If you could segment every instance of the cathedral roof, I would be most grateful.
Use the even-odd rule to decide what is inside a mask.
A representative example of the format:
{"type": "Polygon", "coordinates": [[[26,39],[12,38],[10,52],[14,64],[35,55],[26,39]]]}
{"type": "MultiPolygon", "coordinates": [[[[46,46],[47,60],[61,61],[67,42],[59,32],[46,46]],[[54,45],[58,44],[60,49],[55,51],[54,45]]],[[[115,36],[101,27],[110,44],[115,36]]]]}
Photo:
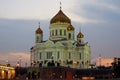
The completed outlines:
{"type": "Polygon", "coordinates": [[[83,38],[84,36],[80,31],[77,36],[77,38],[83,38]]]}
{"type": "Polygon", "coordinates": [[[67,28],[68,31],[73,31],[74,29],[75,28],[71,25],[70,24],[67,28]]]}
{"type": "Polygon", "coordinates": [[[71,20],[63,13],[61,9],[60,9],[58,13],[52,18],[50,22],[51,24],[54,23],[60,22],[65,23],[71,23],[71,20]]]}

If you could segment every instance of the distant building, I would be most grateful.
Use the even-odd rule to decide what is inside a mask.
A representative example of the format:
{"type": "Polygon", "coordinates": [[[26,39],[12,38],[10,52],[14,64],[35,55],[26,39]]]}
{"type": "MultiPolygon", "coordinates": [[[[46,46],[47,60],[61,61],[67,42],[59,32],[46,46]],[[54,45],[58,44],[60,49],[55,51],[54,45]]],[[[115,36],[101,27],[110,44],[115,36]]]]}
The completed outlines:
{"type": "Polygon", "coordinates": [[[49,28],[50,32],[50,36],[48,40],[44,41],[43,38],[43,32],[40,27],[40,23],[38,28],[35,32],[35,44],[31,49],[31,66],[37,66],[35,67],[42,66],[61,66],[68,67],[68,66],[72,68],[88,68],[90,63],[90,59],[91,51],[90,47],[88,43],[84,41],[84,36],[81,31],[76,35],[77,39],[76,41],[75,38],[75,29],[71,22],[71,18],[70,20],[63,12],[60,6],[60,9],[56,15],[50,20],[50,24],[49,28]]]}
{"type": "Polygon", "coordinates": [[[114,77],[116,78],[120,78],[120,58],[119,57],[115,57],[114,60],[113,64],[112,62],[114,73],[114,77]]]}
{"type": "Polygon", "coordinates": [[[0,63],[0,80],[6,80],[15,78],[15,68],[13,67],[8,66],[4,65],[1,65],[0,63]]]}

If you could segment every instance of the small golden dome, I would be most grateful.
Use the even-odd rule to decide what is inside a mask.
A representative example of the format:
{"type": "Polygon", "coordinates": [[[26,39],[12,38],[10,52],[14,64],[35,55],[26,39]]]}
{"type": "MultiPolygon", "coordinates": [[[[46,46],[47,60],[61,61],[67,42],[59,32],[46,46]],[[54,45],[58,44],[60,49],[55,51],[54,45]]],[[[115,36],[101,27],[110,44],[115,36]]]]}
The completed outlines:
{"type": "Polygon", "coordinates": [[[36,30],[36,34],[42,34],[43,32],[40,28],[40,27],[36,30]]]}
{"type": "Polygon", "coordinates": [[[71,23],[71,20],[63,13],[61,9],[60,9],[58,13],[52,18],[50,22],[51,24],[54,23],[60,22],[67,23],[71,23]]]}
{"type": "Polygon", "coordinates": [[[80,31],[77,36],[77,38],[83,38],[84,36],[80,31]]]}
{"type": "Polygon", "coordinates": [[[74,29],[75,28],[71,25],[70,24],[67,28],[68,31],[73,31],[74,29]]]}

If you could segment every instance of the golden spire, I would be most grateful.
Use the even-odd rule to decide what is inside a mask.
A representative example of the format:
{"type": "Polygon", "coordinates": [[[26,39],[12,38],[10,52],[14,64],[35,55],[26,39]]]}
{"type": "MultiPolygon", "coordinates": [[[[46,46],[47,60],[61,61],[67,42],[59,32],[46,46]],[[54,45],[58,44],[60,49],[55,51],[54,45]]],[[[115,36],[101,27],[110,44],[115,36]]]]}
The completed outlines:
{"type": "Polygon", "coordinates": [[[40,22],[38,23],[39,25],[39,29],[40,27],[40,22]]]}
{"type": "Polygon", "coordinates": [[[79,32],[81,32],[81,27],[79,27],[79,32]]]}

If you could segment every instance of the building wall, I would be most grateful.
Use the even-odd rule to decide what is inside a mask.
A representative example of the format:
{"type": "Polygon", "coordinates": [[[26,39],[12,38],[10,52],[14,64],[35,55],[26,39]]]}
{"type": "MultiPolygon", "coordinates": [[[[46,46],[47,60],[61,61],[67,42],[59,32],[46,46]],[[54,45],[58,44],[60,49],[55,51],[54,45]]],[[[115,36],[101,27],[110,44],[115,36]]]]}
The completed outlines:
{"type": "Polygon", "coordinates": [[[55,43],[53,41],[49,40],[43,43],[36,44],[36,46],[34,46],[34,47],[31,51],[31,63],[34,62],[38,63],[37,62],[44,64],[43,65],[43,66],[47,66],[47,63],[53,60],[54,60],[55,63],[60,63],[61,66],[69,66],[75,68],[88,68],[90,63],[90,50],[88,45],[87,45],[80,47],[75,47],[77,46],[73,45],[73,42],[76,42],[74,41],[59,41],[55,43]],[[64,42],[67,45],[63,45],[64,42]]]}
{"type": "Polygon", "coordinates": [[[54,24],[50,24],[50,29],[49,27],[50,31],[50,39],[53,40],[65,38],[66,40],[68,36],[67,27],[71,24],[67,23],[56,23],[54,24]],[[57,32],[57,36],[56,34],[57,32]]]}
{"type": "Polygon", "coordinates": [[[0,65],[0,80],[6,80],[15,78],[15,73],[16,75],[15,71],[15,68],[11,67],[4,66],[0,65]]]}

